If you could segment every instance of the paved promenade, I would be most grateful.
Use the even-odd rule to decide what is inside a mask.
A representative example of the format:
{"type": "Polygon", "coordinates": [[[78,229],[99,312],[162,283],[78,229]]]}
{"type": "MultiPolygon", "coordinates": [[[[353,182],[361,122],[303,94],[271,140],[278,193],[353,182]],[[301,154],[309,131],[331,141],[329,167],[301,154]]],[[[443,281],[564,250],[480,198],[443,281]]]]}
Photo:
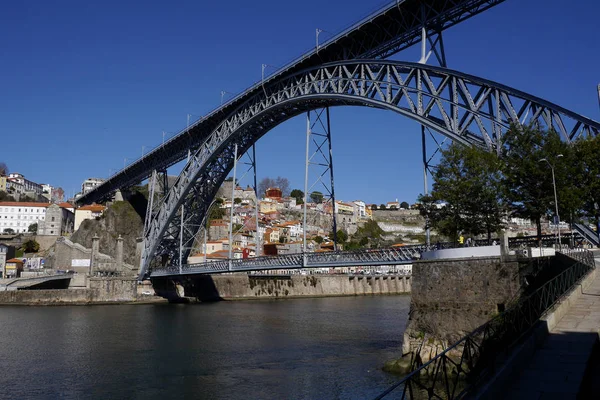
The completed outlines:
{"type": "MultiPolygon", "coordinates": [[[[592,350],[597,341],[600,328],[600,273],[552,330],[543,346],[536,351],[528,365],[520,374],[518,378],[506,394],[505,399],[576,399],[581,386],[586,368],[592,354],[592,350]]],[[[600,259],[596,257],[596,264],[598,269],[600,259]]]]}

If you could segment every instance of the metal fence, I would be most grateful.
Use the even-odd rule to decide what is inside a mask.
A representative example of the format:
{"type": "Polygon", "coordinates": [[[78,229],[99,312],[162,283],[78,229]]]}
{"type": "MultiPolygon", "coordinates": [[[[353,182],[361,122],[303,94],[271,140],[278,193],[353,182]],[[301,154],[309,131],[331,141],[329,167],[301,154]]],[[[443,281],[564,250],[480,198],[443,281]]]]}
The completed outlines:
{"type": "Polygon", "coordinates": [[[522,299],[497,316],[442,352],[424,365],[413,364],[415,370],[399,382],[386,390],[375,399],[393,398],[408,399],[457,399],[462,397],[493,373],[496,362],[504,355],[535,325],[548,309],[552,307],[594,268],[594,256],[590,251],[581,250],[562,253],[574,260],[572,265],[528,296],[522,299]]]}

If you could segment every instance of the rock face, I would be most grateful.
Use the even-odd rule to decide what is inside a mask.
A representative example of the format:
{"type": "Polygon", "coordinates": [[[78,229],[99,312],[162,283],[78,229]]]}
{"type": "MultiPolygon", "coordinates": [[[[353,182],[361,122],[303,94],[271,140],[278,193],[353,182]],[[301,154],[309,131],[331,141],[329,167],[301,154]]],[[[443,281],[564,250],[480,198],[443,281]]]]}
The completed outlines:
{"type": "Polygon", "coordinates": [[[97,234],[100,239],[99,246],[101,252],[115,258],[117,253],[117,238],[121,235],[123,239],[123,261],[128,264],[137,265],[140,260],[136,260],[136,254],[137,238],[142,236],[143,231],[144,217],[127,201],[118,201],[109,206],[103,216],[98,220],[87,220],[82,223],[80,227],[71,237],[71,241],[78,243],[87,248],[92,248],[92,237],[97,234]]]}

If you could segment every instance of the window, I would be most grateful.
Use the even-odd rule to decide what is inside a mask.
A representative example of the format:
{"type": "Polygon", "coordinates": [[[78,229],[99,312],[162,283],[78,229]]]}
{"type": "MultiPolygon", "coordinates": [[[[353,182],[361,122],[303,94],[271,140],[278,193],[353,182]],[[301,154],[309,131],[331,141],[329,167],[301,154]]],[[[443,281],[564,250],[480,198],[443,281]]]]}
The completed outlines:
{"type": "Polygon", "coordinates": [[[54,222],[55,221],[55,217],[52,217],[51,221],[54,222]]]}
{"type": "Polygon", "coordinates": [[[54,234],[54,231],[50,231],[50,234],[54,234]]]}

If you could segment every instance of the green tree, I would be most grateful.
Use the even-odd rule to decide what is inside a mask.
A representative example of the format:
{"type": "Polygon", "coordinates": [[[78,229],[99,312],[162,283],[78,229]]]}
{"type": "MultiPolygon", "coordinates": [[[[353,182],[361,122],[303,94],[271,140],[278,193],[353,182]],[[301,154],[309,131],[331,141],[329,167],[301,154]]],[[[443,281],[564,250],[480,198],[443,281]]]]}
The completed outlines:
{"type": "Polygon", "coordinates": [[[303,199],[304,197],[304,192],[298,189],[293,189],[290,194],[291,197],[298,199],[303,199]]]}
{"type": "MultiPolygon", "coordinates": [[[[596,137],[577,140],[574,144],[573,158],[579,162],[576,165],[578,178],[575,183],[579,190],[580,198],[584,199],[581,205],[581,211],[584,217],[595,223],[598,232],[600,233],[600,157],[600,137],[596,137]]],[[[560,201],[564,198],[564,194],[561,190],[559,201],[561,209],[560,213],[564,215],[565,211],[563,210],[564,204],[560,201]]],[[[572,210],[571,213],[575,213],[575,217],[577,213],[572,210]]]]}
{"type": "Polygon", "coordinates": [[[407,202],[403,201],[400,205],[400,208],[405,209],[409,209],[410,207],[410,206],[407,202]]]}
{"type": "Polygon", "coordinates": [[[10,228],[5,228],[3,231],[4,234],[13,234],[15,233],[14,229],[10,228]]]}
{"type": "Polygon", "coordinates": [[[318,244],[324,243],[322,242],[324,241],[323,237],[319,236],[316,236],[313,240],[318,244]]]}
{"type": "Polygon", "coordinates": [[[420,196],[421,208],[421,213],[438,232],[455,241],[461,231],[475,236],[486,232],[489,241],[492,234],[501,228],[505,208],[502,201],[502,185],[501,162],[495,154],[479,148],[466,146],[454,142],[448,148],[443,150],[441,160],[433,176],[434,180],[432,193],[428,196],[420,196]]]}
{"type": "Polygon", "coordinates": [[[234,198],[234,204],[241,204],[242,200],[241,198],[234,198]]]}
{"type": "Polygon", "coordinates": [[[324,197],[323,193],[322,193],[318,191],[313,191],[310,195],[311,201],[318,204],[322,203],[324,197]]]}
{"type": "Polygon", "coordinates": [[[377,210],[377,205],[376,204],[372,204],[371,206],[371,210],[377,210]]]}
{"type": "Polygon", "coordinates": [[[38,224],[36,223],[31,223],[28,228],[28,232],[32,233],[36,233],[38,228],[38,224]]]}
{"type": "MultiPolygon", "coordinates": [[[[337,239],[338,243],[345,243],[348,239],[348,235],[344,230],[340,229],[337,232],[337,239]]],[[[333,237],[333,234],[330,236],[333,237]]]]}
{"type": "Polygon", "coordinates": [[[384,210],[386,209],[386,205],[385,204],[381,204],[379,207],[380,210],[384,210]]]}
{"type": "Polygon", "coordinates": [[[369,220],[357,229],[357,232],[353,236],[353,240],[356,240],[361,247],[365,247],[371,243],[371,247],[375,247],[376,248],[381,246],[383,242],[383,238],[384,232],[375,220],[369,220]]]}
{"type": "Polygon", "coordinates": [[[502,155],[504,163],[503,174],[504,196],[514,215],[534,221],[536,225],[538,240],[541,240],[541,219],[549,213],[553,214],[554,206],[554,190],[552,182],[551,168],[541,160],[546,159],[554,166],[557,188],[560,188],[565,209],[572,209],[577,208],[577,198],[566,193],[570,185],[567,181],[569,170],[564,162],[564,157],[556,157],[560,154],[566,154],[571,157],[571,151],[555,131],[544,131],[534,126],[520,127],[512,126],[505,135],[502,155]]]}
{"type": "Polygon", "coordinates": [[[304,204],[304,192],[298,189],[295,189],[291,191],[290,196],[296,199],[296,203],[297,205],[301,205],[304,204]]]}
{"type": "Polygon", "coordinates": [[[38,242],[34,240],[27,240],[22,246],[23,251],[27,253],[37,253],[39,250],[40,246],[38,242]]]}

